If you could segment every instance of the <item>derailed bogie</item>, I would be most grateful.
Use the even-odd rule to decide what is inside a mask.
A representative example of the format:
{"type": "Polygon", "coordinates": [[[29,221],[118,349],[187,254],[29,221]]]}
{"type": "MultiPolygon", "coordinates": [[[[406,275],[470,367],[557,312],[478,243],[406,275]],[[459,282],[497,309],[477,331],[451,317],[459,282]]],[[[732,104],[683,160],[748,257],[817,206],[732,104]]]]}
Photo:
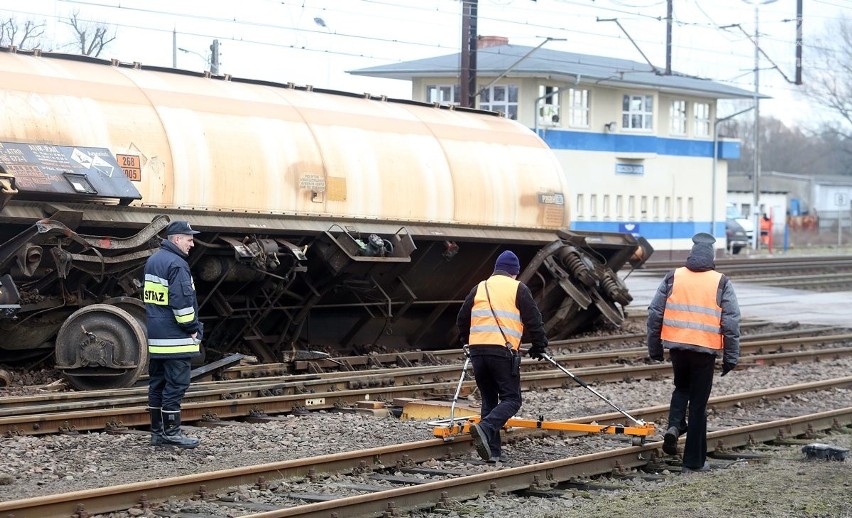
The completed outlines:
{"type": "Polygon", "coordinates": [[[64,323],[56,336],[56,367],[63,372],[74,387],[81,390],[126,387],[132,385],[147,369],[147,348],[145,327],[133,315],[117,306],[106,304],[93,304],[75,311],[64,323]]]}

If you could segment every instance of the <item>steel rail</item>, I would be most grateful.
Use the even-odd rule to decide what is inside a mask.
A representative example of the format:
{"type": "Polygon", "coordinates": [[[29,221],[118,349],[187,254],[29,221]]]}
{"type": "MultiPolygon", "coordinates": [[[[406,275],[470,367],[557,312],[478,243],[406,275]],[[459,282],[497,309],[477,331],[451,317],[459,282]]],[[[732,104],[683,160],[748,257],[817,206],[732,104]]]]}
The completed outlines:
{"type": "MultiPolygon", "coordinates": [[[[250,393],[260,394],[265,392],[278,395],[343,390],[381,385],[398,385],[409,384],[421,377],[429,377],[434,381],[445,381],[457,378],[460,374],[457,364],[436,366],[405,367],[385,370],[378,369],[350,372],[331,372],[316,374],[299,374],[264,377],[237,377],[214,382],[196,382],[191,385],[185,399],[201,401],[244,397],[250,393]]],[[[8,397],[1,398],[0,417],[35,413],[76,410],[93,408],[146,405],[147,387],[8,397]]],[[[741,354],[745,355],[760,351],[783,351],[785,345],[803,346],[828,342],[852,341],[852,334],[818,335],[813,334],[838,329],[835,327],[820,327],[811,329],[767,333],[741,341],[741,354]]],[[[561,362],[579,368],[643,359],[648,355],[644,347],[596,352],[560,354],[553,357],[561,362]]],[[[443,361],[452,361],[462,358],[459,350],[436,351],[443,361]]],[[[522,364],[525,370],[539,370],[550,365],[525,359],[522,364]]]]}
{"type": "MultiPolygon", "coordinates": [[[[19,518],[61,516],[102,513],[125,509],[136,504],[177,497],[204,497],[223,489],[240,485],[262,485],[270,480],[304,476],[311,472],[337,472],[350,470],[358,466],[373,466],[377,468],[450,456],[469,449],[470,437],[462,436],[450,441],[436,439],[303,459],[298,459],[182,476],[4,502],[0,502],[0,512],[19,518]]],[[[662,443],[654,442],[611,451],[492,472],[405,488],[286,509],[254,515],[258,518],[270,518],[274,516],[329,516],[332,509],[338,509],[338,516],[352,516],[378,512],[372,506],[394,500],[401,507],[439,501],[442,489],[455,498],[479,494],[496,482],[498,490],[510,491],[568,480],[576,476],[605,473],[646,464],[662,443]]],[[[823,429],[852,421],[852,407],[844,409],[708,433],[708,452],[721,447],[729,448],[755,441],[771,440],[780,434],[795,435],[811,429],[823,429]]],[[[758,391],[710,399],[710,408],[718,408],[768,398],[775,398],[803,391],[823,390],[852,383],[852,376],[815,383],[797,385],[765,391],[758,391]]],[[[631,410],[634,415],[649,419],[668,412],[667,405],[631,410]]],[[[612,415],[623,418],[619,413],[573,419],[568,422],[608,422],[612,415]]],[[[523,430],[528,435],[545,435],[543,431],[523,430]]]]}
{"type": "MultiPolygon", "coordinates": [[[[410,510],[436,505],[448,499],[464,500],[474,498],[489,491],[510,492],[528,489],[546,489],[558,483],[568,481],[576,477],[623,471],[648,464],[653,455],[654,445],[644,445],[625,448],[554,461],[494,471],[383,491],[248,515],[243,518],[317,517],[340,516],[376,516],[388,511],[410,510]]],[[[839,424],[852,422],[852,407],[838,410],[785,419],[708,433],[708,451],[715,451],[710,445],[711,441],[724,444],[727,448],[745,445],[752,442],[763,442],[773,440],[783,431],[788,435],[799,435],[815,430],[829,429],[839,424]]]]}
{"type": "MultiPolygon", "coordinates": [[[[224,399],[207,395],[199,400],[186,398],[182,405],[182,417],[185,422],[208,422],[220,420],[288,413],[303,409],[326,410],[355,405],[359,401],[368,400],[389,402],[396,398],[404,397],[425,399],[439,397],[449,397],[455,389],[460,372],[460,366],[445,367],[446,381],[431,380],[425,383],[398,386],[390,384],[354,390],[341,390],[330,387],[325,391],[261,396],[247,389],[246,396],[224,399]]],[[[147,426],[151,421],[143,398],[137,406],[9,415],[0,418],[0,435],[31,435],[90,430],[120,430],[130,427],[147,426]]],[[[587,383],[619,382],[640,379],[662,379],[672,375],[669,363],[656,363],[651,365],[603,367],[592,367],[576,371],[587,383]]],[[[757,354],[743,357],[741,361],[756,365],[773,365],[852,356],[852,346],[825,349],[766,354],[757,354]]],[[[555,369],[544,371],[522,372],[521,382],[524,389],[560,388],[572,386],[571,382],[555,369]]],[[[466,381],[463,385],[465,395],[473,390],[476,384],[472,381],[466,381]]],[[[528,365],[538,362],[528,361],[528,365]]]]}
{"type": "MultiPolygon", "coordinates": [[[[654,455],[655,445],[643,445],[513,468],[505,468],[494,471],[383,491],[248,515],[243,518],[319,517],[338,516],[376,516],[389,511],[403,511],[434,506],[447,499],[468,500],[488,492],[512,492],[527,489],[545,489],[577,477],[623,471],[648,464],[654,455]]],[[[816,430],[830,429],[839,425],[852,423],[852,407],[707,433],[708,452],[720,447],[731,448],[755,442],[767,442],[785,434],[789,436],[801,435],[816,430]]]]}
{"type": "MultiPolygon", "coordinates": [[[[796,256],[798,257],[750,258],[735,259],[717,258],[715,262],[716,270],[724,273],[744,271],[764,271],[776,269],[780,271],[786,271],[797,268],[818,269],[824,269],[829,267],[852,268],[852,257],[848,256],[796,256]]],[[[682,261],[661,261],[657,262],[652,259],[636,272],[664,272],[684,265],[682,261]]]]}

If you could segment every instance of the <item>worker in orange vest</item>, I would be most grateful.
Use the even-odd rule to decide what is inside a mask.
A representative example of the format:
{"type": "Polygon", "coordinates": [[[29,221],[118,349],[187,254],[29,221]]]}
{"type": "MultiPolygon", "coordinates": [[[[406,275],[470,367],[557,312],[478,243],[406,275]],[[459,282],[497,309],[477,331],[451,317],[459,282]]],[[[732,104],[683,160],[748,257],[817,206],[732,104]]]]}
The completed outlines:
{"type": "Polygon", "coordinates": [[[762,218],[760,220],[760,230],[761,242],[766,245],[771,254],[772,250],[772,220],[767,214],[763,214],[762,218]]]}
{"type": "Polygon", "coordinates": [[[668,419],[668,428],[664,436],[663,452],[676,456],[678,435],[687,434],[683,455],[683,473],[710,469],[706,462],[707,404],[711,392],[716,356],[723,355],[722,377],[735,368],[739,358],[739,327],[740,313],[736,296],[731,281],[724,275],[715,271],[715,237],[706,233],[698,233],[692,239],[694,244],[684,266],[669,272],[660,285],[648,308],[647,343],[650,359],[663,361],[664,348],[668,349],[673,369],[675,389],[672,394],[668,419]]]}
{"type": "Polygon", "coordinates": [[[520,345],[523,335],[528,336],[532,345],[528,351],[529,357],[542,360],[548,343],[541,314],[528,287],[516,279],[520,272],[520,261],[512,251],[506,250],[496,260],[493,274],[487,279],[475,285],[466,298],[457,316],[457,323],[462,344],[468,344],[476,383],[482,398],[480,422],[469,427],[473,444],[483,460],[490,462],[504,462],[507,458],[502,454],[500,431],[509,419],[520,409],[522,401],[520,386],[520,345]]]}

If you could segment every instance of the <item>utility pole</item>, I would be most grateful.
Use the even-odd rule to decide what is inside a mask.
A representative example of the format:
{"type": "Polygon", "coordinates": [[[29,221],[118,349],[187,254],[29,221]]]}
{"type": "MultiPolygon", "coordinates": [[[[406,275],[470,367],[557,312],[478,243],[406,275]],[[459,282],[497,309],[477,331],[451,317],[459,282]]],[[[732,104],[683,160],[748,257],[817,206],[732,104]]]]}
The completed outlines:
{"type": "Polygon", "coordinates": [[[215,38],[210,46],[211,54],[210,69],[211,74],[215,75],[219,75],[219,40],[215,38]]]}
{"type": "Polygon", "coordinates": [[[797,0],[797,10],[796,29],[797,33],[796,42],[796,64],[795,85],[802,85],[802,49],[803,45],[802,36],[802,27],[803,11],[802,13],[803,0],[797,0]]]}
{"type": "Polygon", "coordinates": [[[475,107],[475,98],[473,94],[477,91],[477,66],[476,57],[478,36],[477,34],[478,0],[462,0],[462,30],[460,54],[460,90],[459,101],[461,107],[475,107]]]}
{"type": "Polygon", "coordinates": [[[753,100],[754,106],[754,137],[753,141],[754,155],[753,186],[753,248],[755,252],[760,249],[760,228],[761,218],[759,202],[760,200],[760,176],[761,172],[760,149],[760,92],[759,94],[760,81],[759,77],[760,65],[759,30],[759,5],[764,4],[772,3],[778,0],[743,0],[754,5],[755,24],[754,39],[754,96],[753,100]]]}
{"type": "Polygon", "coordinates": [[[673,15],[673,0],[667,0],[667,17],[666,46],[666,62],[665,75],[671,75],[672,71],[671,67],[672,55],[672,37],[673,15]]]}

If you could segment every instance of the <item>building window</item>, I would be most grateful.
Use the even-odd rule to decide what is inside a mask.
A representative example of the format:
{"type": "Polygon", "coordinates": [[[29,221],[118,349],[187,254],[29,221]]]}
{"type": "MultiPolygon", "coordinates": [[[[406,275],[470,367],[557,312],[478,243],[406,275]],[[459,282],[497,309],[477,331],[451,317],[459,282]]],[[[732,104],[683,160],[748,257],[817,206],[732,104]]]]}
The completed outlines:
{"type": "Polygon", "coordinates": [[[590,217],[596,217],[597,213],[597,195],[593,194],[591,195],[590,196],[590,202],[589,213],[590,217]]]}
{"type": "Polygon", "coordinates": [[[438,103],[448,105],[460,105],[460,85],[426,85],[426,100],[430,103],[438,103]]]}
{"type": "Polygon", "coordinates": [[[646,220],[648,216],[648,197],[646,196],[641,196],[640,206],[641,216],[643,220],[646,220]]]}
{"type": "Polygon", "coordinates": [[[653,130],[653,112],[654,108],[652,95],[623,95],[623,102],[622,127],[626,129],[653,130]]]}
{"type": "Polygon", "coordinates": [[[560,95],[558,87],[543,85],[539,87],[539,103],[538,108],[539,112],[538,117],[538,122],[540,126],[560,126],[560,95]]]}
{"type": "Polygon", "coordinates": [[[676,217],[678,221],[679,221],[683,220],[683,201],[682,197],[676,197],[676,217]]]}
{"type": "Polygon", "coordinates": [[[686,135],[687,131],[687,105],[685,100],[675,100],[671,102],[670,113],[670,131],[672,135],[686,135]]]}
{"type": "Polygon", "coordinates": [[[689,221],[693,221],[694,219],[694,202],[693,197],[688,197],[687,200],[687,217],[689,221]]]}
{"type": "Polygon", "coordinates": [[[590,90],[570,88],[568,94],[568,103],[569,117],[568,122],[569,126],[574,127],[589,128],[590,90]]]}
{"type": "Polygon", "coordinates": [[[518,111],[518,86],[509,84],[511,85],[494,85],[483,91],[480,96],[480,109],[505,113],[506,117],[517,121],[518,111]]]}
{"type": "Polygon", "coordinates": [[[582,194],[577,194],[576,209],[576,215],[579,219],[583,217],[584,209],[584,195],[582,194]]]}
{"type": "Polygon", "coordinates": [[[664,217],[666,221],[672,221],[672,202],[671,197],[667,196],[664,199],[664,217]]]}
{"type": "Polygon", "coordinates": [[[615,214],[618,219],[623,219],[623,196],[621,195],[617,195],[616,197],[615,210],[615,214]]]}
{"type": "Polygon", "coordinates": [[[602,215],[604,219],[608,220],[610,217],[610,195],[606,194],[604,195],[603,196],[603,202],[602,215]]]}
{"type": "Polygon", "coordinates": [[[654,220],[658,220],[660,215],[660,207],[659,198],[658,196],[654,196],[652,200],[652,212],[654,220]]]}
{"type": "Polygon", "coordinates": [[[628,216],[631,220],[636,218],[635,205],[635,196],[631,194],[628,198],[628,216]]]}
{"type": "Polygon", "coordinates": [[[694,103],[694,120],[695,124],[694,131],[695,136],[699,136],[706,137],[710,136],[710,107],[709,103],[694,103]]]}

